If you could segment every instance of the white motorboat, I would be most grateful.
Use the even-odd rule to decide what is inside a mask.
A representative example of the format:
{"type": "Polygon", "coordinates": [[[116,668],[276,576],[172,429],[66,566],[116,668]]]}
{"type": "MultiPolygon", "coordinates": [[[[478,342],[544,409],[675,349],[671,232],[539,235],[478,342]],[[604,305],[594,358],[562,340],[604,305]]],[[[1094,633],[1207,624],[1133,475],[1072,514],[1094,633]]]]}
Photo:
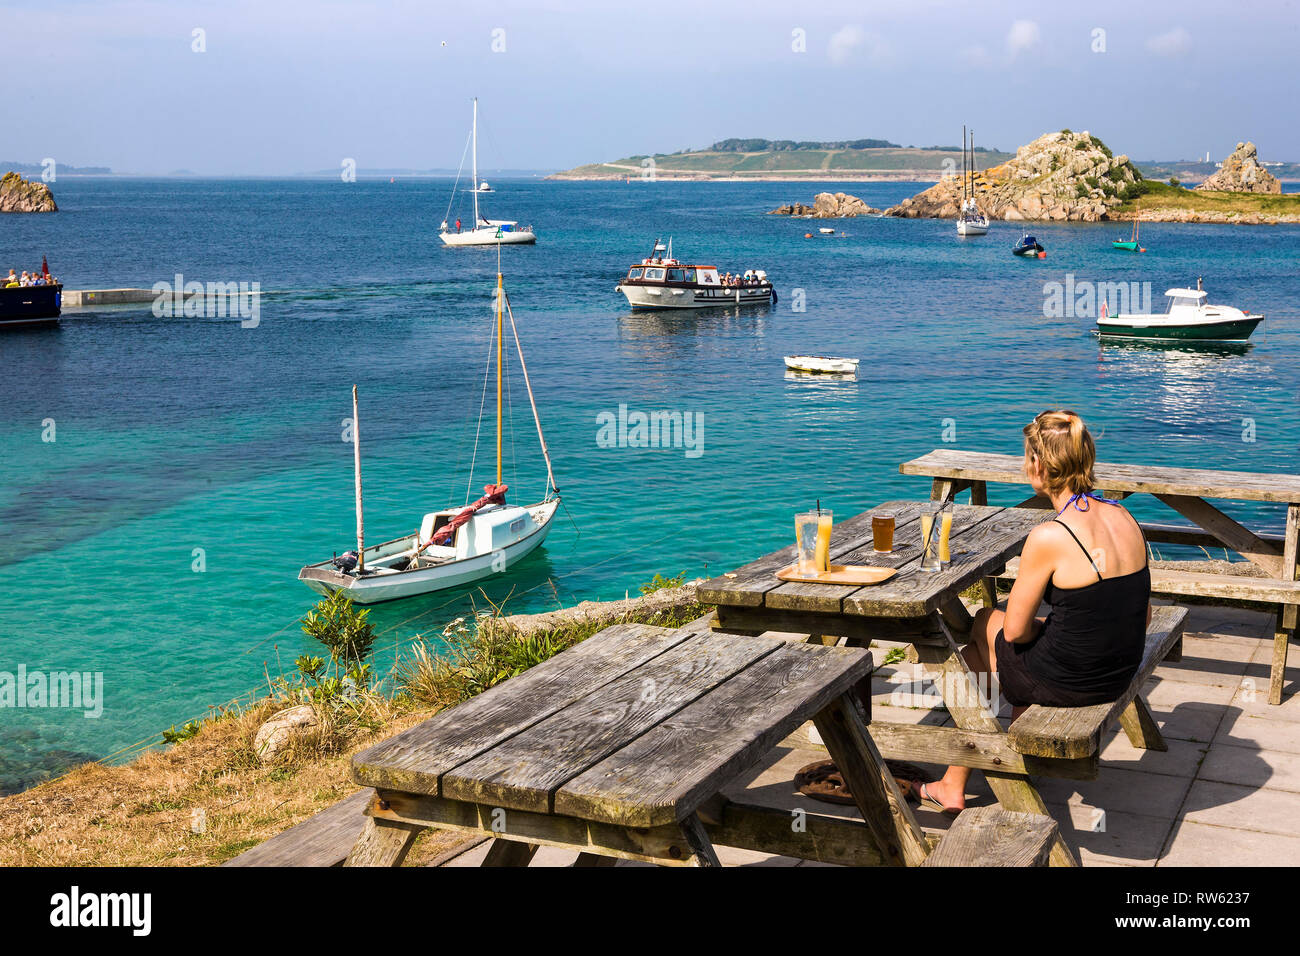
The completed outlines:
{"type": "Polygon", "coordinates": [[[473,109],[472,148],[472,176],[470,192],[473,197],[473,224],[464,229],[458,219],[453,225],[448,222],[455,199],[455,185],[448,206],[447,216],[441,223],[439,235],[444,244],[451,246],[499,245],[508,244],[531,244],[536,242],[536,235],[531,225],[522,227],[514,220],[487,219],[480,209],[479,194],[495,192],[487,182],[479,179],[477,169],[477,97],[473,109]]]}
{"type": "Polygon", "coordinates": [[[989,228],[989,219],[978,208],[974,193],[975,161],[973,143],[973,130],[970,137],[969,164],[967,162],[967,130],[963,126],[963,145],[962,202],[959,209],[956,223],[958,235],[964,237],[985,235],[989,228]]]}
{"type": "Polygon", "coordinates": [[[752,269],[742,273],[719,275],[716,266],[686,264],[673,258],[671,236],[666,246],[659,238],[655,242],[651,255],[629,269],[627,276],[615,287],[615,291],[622,292],[634,310],[698,309],[715,306],[752,305],[766,306],[777,302],[777,294],[765,271],[752,269]]]}
{"type": "Polygon", "coordinates": [[[1160,341],[1207,342],[1245,342],[1265,316],[1233,307],[1208,304],[1199,279],[1197,289],[1168,289],[1165,294],[1170,301],[1164,314],[1125,314],[1107,315],[1107,304],[1102,302],[1101,315],[1096,322],[1100,336],[1160,341]]]}
{"type": "Polygon", "coordinates": [[[357,529],[357,549],[302,568],[298,578],[320,594],[343,591],[357,604],[370,604],[414,596],[463,585],[511,569],[544,542],[560,502],[515,323],[498,273],[495,339],[497,374],[497,459],[496,482],[485,487],[483,497],[461,508],[431,511],[423,515],[418,531],[368,547],[364,543],[359,427],[356,386],[353,390],[353,428],[357,529]],[[511,505],[506,502],[507,486],[502,483],[502,411],[503,311],[508,315],[547,470],[547,489],[542,501],[529,505],[511,505]]]}
{"type": "Polygon", "coordinates": [[[832,235],[835,233],[835,229],[832,227],[819,227],[819,233],[826,235],[832,235]]]}
{"type": "Polygon", "coordinates": [[[856,373],[860,360],[851,358],[804,355],[784,356],[784,362],[787,368],[799,372],[822,374],[834,374],[843,375],[856,373]]]}

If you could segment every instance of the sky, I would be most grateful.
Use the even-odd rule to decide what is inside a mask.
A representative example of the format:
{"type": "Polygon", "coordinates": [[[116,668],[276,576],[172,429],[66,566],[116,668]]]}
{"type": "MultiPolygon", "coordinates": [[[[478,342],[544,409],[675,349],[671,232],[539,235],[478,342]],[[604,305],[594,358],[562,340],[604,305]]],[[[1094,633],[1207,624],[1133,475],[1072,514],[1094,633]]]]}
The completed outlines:
{"type": "Polygon", "coordinates": [[[974,127],[979,144],[1009,150],[1053,129],[1088,130],[1135,160],[1221,159],[1241,140],[1254,140],[1263,160],[1300,160],[1295,98],[1300,89],[1300,5],[1289,0],[1052,3],[703,0],[683,5],[561,0],[449,2],[302,0],[44,0],[39,4],[0,1],[5,40],[0,72],[7,121],[0,125],[0,161],[108,166],[118,172],[277,175],[336,170],[349,158],[360,168],[457,168],[469,133],[471,97],[480,98],[480,163],[483,168],[556,169],[632,155],[702,147],[728,137],[812,140],[879,138],[916,146],[959,143],[962,124],[974,127]]]}

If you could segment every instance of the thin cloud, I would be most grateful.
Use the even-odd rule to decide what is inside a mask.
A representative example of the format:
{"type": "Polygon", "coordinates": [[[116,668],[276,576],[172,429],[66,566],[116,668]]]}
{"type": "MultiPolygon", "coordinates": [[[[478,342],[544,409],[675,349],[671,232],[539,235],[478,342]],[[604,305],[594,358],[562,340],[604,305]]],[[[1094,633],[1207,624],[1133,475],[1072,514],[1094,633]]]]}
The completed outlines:
{"type": "Polygon", "coordinates": [[[1013,57],[1023,52],[1027,52],[1039,44],[1041,37],[1039,25],[1035,21],[1029,20],[1016,20],[1012,24],[1006,38],[1006,43],[1008,51],[1013,57]]]}
{"type": "Polygon", "coordinates": [[[861,26],[847,25],[838,30],[831,36],[828,46],[828,54],[832,63],[842,64],[852,59],[862,57],[878,61],[888,58],[889,49],[880,37],[865,30],[861,26]]]}
{"type": "Polygon", "coordinates": [[[1145,44],[1148,51],[1161,56],[1178,56],[1188,53],[1191,48],[1191,36],[1183,27],[1177,27],[1172,30],[1149,38],[1145,44]]]}

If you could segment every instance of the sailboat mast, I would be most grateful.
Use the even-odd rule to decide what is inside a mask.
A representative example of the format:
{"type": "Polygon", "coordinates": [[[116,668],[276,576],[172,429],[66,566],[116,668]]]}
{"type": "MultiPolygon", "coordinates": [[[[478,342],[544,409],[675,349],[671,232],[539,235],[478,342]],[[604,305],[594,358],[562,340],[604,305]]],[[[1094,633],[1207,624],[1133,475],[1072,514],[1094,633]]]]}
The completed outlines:
{"type": "Polygon", "coordinates": [[[503,353],[503,304],[504,298],[502,274],[499,270],[496,302],[497,320],[496,327],[497,349],[497,461],[496,482],[499,486],[502,482],[503,412],[502,365],[503,353]]]}
{"type": "Polygon", "coordinates": [[[473,117],[472,138],[473,142],[472,159],[472,166],[473,176],[472,191],[474,199],[474,207],[475,217],[474,228],[477,228],[480,222],[479,203],[478,199],[479,181],[477,170],[477,97],[473,101],[473,117]]]}
{"type": "Polygon", "coordinates": [[[354,448],[354,468],[355,502],[357,529],[357,552],[358,556],[357,571],[364,571],[364,529],[362,493],[361,459],[359,441],[359,424],[357,387],[355,383],[352,390],[353,406],[352,433],[354,448]]]}
{"type": "Polygon", "coordinates": [[[964,124],[963,129],[962,165],[962,189],[963,207],[966,196],[966,127],[964,124]]]}

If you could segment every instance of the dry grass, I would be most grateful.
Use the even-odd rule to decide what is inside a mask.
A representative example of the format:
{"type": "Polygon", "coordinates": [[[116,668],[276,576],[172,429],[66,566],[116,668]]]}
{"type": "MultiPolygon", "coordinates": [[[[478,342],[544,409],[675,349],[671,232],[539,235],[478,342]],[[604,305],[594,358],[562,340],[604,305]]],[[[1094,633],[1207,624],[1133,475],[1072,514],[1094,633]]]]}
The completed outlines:
{"type": "MultiPolygon", "coordinates": [[[[345,746],[335,737],[321,755],[317,741],[305,735],[296,750],[270,766],[259,763],[251,746],[259,725],[281,705],[266,701],[241,713],[205,723],[198,735],[165,750],[149,752],[127,766],[84,765],[61,778],[0,800],[0,866],[75,866],[208,865],[223,862],[350,795],[356,788],[349,778],[349,757],[371,740],[401,731],[427,717],[427,713],[392,714],[379,732],[355,734],[345,746]],[[205,826],[200,834],[191,831],[195,811],[205,814],[205,826]]],[[[438,831],[419,841],[407,864],[417,866],[461,839],[453,834],[438,831]]]]}

